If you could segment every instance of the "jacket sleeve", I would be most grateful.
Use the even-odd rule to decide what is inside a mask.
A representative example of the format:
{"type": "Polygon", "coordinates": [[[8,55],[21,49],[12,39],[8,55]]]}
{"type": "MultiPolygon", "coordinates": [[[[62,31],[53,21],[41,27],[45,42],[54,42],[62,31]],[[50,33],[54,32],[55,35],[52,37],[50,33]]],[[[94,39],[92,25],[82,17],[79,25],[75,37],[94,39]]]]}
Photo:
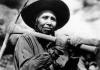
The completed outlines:
{"type": "Polygon", "coordinates": [[[36,54],[37,53],[33,51],[36,49],[33,50],[34,47],[37,47],[38,46],[33,46],[33,47],[29,46],[30,45],[26,42],[29,42],[25,40],[23,36],[21,36],[18,40],[16,45],[15,48],[15,62],[17,63],[15,63],[18,70],[36,70],[48,64],[50,64],[51,60],[50,55],[46,52],[44,52],[36,54]]]}

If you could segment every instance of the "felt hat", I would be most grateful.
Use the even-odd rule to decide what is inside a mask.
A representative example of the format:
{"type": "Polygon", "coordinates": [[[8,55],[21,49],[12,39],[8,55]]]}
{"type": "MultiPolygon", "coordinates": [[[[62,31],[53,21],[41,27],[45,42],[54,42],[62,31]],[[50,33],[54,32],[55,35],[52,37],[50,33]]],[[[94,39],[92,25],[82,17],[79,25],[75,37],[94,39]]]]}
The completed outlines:
{"type": "Polygon", "coordinates": [[[36,1],[32,3],[24,8],[23,9],[21,12],[21,14],[22,18],[27,25],[33,28],[34,25],[37,17],[39,13],[43,11],[48,10],[52,11],[56,17],[57,21],[57,25],[55,29],[56,30],[60,28],[66,24],[69,19],[70,15],[69,8],[68,7],[63,1],[59,0],[39,0],[37,1],[36,1]]]}

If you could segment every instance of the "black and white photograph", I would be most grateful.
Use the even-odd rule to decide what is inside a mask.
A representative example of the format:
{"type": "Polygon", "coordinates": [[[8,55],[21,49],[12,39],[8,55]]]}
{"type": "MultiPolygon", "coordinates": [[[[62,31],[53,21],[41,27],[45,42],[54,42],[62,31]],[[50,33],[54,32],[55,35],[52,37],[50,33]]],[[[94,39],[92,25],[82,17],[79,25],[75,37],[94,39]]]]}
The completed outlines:
{"type": "Polygon", "coordinates": [[[0,0],[0,70],[100,70],[100,0],[0,0]]]}

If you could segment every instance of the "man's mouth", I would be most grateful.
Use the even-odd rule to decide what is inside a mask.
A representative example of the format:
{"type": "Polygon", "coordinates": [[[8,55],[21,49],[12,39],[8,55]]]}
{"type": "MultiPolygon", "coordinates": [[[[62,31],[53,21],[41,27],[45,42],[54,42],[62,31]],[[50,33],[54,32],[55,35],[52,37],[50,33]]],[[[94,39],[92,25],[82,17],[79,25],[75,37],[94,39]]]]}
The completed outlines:
{"type": "Polygon", "coordinates": [[[51,30],[53,28],[45,27],[42,29],[47,30],[51,30]]]}

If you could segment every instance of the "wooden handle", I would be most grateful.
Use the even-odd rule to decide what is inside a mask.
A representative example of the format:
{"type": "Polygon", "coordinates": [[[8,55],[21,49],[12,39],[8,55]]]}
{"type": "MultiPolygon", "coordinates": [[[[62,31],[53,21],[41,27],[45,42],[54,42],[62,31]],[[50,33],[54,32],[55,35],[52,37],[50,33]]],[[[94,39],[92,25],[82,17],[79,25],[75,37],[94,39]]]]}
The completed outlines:
{"type": "Polygon", "coordinates": [[[35,35],[34,36],[38,37],[49,40],[50,41],[51,41],[55,42],[56,38],[56,37],[49,35],[44,34],[35,32],[31,33],[35,35]]]}
{"type": "Polygon", "coordinates": [[[0,50],[0,59],[1,59],[5,49],[7,44],[8,39],[10,34],[8,33],[7,33],[4,40],[3,44],[0,50]]]}

